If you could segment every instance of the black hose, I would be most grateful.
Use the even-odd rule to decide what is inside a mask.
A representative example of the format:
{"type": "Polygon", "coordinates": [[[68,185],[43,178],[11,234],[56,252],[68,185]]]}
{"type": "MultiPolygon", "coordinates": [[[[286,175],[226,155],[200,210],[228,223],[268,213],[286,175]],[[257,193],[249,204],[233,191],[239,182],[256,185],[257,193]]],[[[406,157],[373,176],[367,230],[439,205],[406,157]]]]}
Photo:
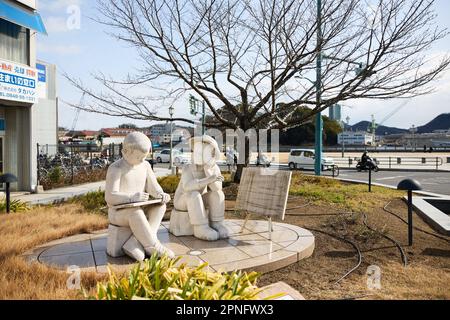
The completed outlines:
{"type": "Polygon", "coordinates": [[[382,233],[377,230],[373,229],[372,227],[368,225],[367,220],[368,216],[364,213],[362,213],[363,217],[363,222],[366,227],[370,230],[379,234],[383,237],[389,240],[395,244],[399,250],[400,252],[402,261],[405,268],[407,265],[407,256],[402,247],[400,243],[393,238],[390,237],[382,233]]]}
{"type": "Polygon", "coordinates": [[[349,240],[327,232],[320,230],[315,229],[305,226],[305,228],[309,230],[327,235],[334,238],[345,242],[350,244],[355,250],[358,256],[358,260],[357,264],[336,281],[335,280],[334,284],[337,284],[348,276],[359,268],[362,262],[362,258],[363,258],[362,254],[358,246],[353,242],[349,240]]]}

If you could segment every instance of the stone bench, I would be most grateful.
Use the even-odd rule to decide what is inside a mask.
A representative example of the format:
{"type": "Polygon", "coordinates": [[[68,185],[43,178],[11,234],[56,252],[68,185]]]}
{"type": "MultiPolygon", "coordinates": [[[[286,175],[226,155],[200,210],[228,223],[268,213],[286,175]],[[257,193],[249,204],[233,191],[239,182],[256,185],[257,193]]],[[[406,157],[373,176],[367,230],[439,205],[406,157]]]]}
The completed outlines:
{"type": "Polygon", "coordinates": [[[145,258],[145,251],[143,247],[139,242],[133,235],[131,229],[128,227],[122,227],[111,224],[110,223],[108,228],[107,249],[107,254],[112,257],[119,257],[127,255],[133,258],[138,261],[143,261],[145,258]]]}
{"type": "MultiPolygon", "coordinates": [[[[192,236],[194,233],[193,227],[190,222],[189,215],[187,211],[183,211],[177,210],[174,208],[171,213],[169,230],[173,235],[178,236],[192,236]]],[[[209,212],[207,208],[206,212],[208,216],[209,212]]]]}
{"type": "Polygon", "coordinates": [[[111,224],[110,223],[108,227],[107,248],[107,254],[112,257],[119,257],[125,255],[123,248],[124,244],[129,240],[132,235],[132,230],[128,227],[122,227],[111,224]]]}

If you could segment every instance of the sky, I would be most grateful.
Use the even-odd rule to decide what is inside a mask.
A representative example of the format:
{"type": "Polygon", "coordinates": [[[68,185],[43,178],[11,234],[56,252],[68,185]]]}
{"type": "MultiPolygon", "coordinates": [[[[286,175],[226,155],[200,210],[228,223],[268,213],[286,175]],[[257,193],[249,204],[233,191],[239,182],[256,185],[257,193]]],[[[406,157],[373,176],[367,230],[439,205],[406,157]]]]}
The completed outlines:
{"type": "MultiPolygon", "coordinates": [[[[38,10],[44,20],[49,36],[38,35],[38,59],[56,64],[58,69],[58,93],[60,100],[75,102],[80,101],[80,94],[61,76],[64,72],[90,85],[96,85],[91,79],[91,74],[100,71],[120,80],[140,64],[134,50],[115,40],[106,34],[107,28],[90,19],[98,15],[94,0],[38,0],[38,10]]],[[[404,128],[409,128],[413,125],[418,126],[425,124],[441,113],[450,113],[450,70],[447,70],[436,84],[435,93],[408,100],[369,101],[363,100],[346,101],[342,111],[343,118],[349,117],[350,125],[363,120],[370,120],[373,113],[377,122],[384,120],[391,112],[401,106],[400,110],[380,124],[404,128]]],[[[154,123],[107,116],[91,113],[81,112],[75,127],[78,130],[89,129],[96,130],[108,127],[114,127],[124,123],[134,123],[139,126],[148,126],[154,123]]],[[[450,29],[450,0],[436,0],[437,23],[441,27],[450,29]]],[[[61,104],[59,112],[59,125],[71,129],[75,118],[76,110],[61,104]]],[[[441,55],[450,52],[450,35],[439,42],[429,51],[430,55],[441,55]]],[[[190,118],[187,102],[175,104],[175,115],[190,118]]],[[[167,115],[165,108],[158,115],[167,115]]]]}

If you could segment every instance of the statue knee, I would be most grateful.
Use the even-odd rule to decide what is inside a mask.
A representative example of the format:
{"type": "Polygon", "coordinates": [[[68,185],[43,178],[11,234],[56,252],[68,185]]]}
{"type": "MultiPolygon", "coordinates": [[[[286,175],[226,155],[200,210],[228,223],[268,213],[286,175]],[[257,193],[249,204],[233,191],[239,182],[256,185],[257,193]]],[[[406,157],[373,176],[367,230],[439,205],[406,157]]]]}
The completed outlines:
{"type": "Polygon", "coordinates": [[[129,217],[132,219],[135,219],[146,220],[146,217],[144,212],[141,208],[138,208],[134,209],[129,213],[129,217]]]}
{"type": "Polygon", "coordinates": [[[202,196],[201,196],[200,192],[196,191],[192,191],[188,193],[188,194],[189,199],[201,199],[202,196]]]}

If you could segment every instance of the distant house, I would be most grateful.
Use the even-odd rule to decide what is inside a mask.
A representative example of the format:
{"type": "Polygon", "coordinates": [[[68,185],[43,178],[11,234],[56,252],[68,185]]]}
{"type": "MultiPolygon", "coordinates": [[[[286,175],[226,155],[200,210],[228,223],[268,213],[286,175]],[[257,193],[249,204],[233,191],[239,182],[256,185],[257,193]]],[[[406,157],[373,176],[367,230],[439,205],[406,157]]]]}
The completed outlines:
{"type": "Polygon", "coordinates": [[[139,129],[117,128],[105,128],[100,130],[100,134],[103,138],[103,145],[116,144],[122,144],[126,136],[130,133],[137,131],[141,132],[148,136],[150,135],[150,131],[146,129],[143,130],[139,129]]]}

